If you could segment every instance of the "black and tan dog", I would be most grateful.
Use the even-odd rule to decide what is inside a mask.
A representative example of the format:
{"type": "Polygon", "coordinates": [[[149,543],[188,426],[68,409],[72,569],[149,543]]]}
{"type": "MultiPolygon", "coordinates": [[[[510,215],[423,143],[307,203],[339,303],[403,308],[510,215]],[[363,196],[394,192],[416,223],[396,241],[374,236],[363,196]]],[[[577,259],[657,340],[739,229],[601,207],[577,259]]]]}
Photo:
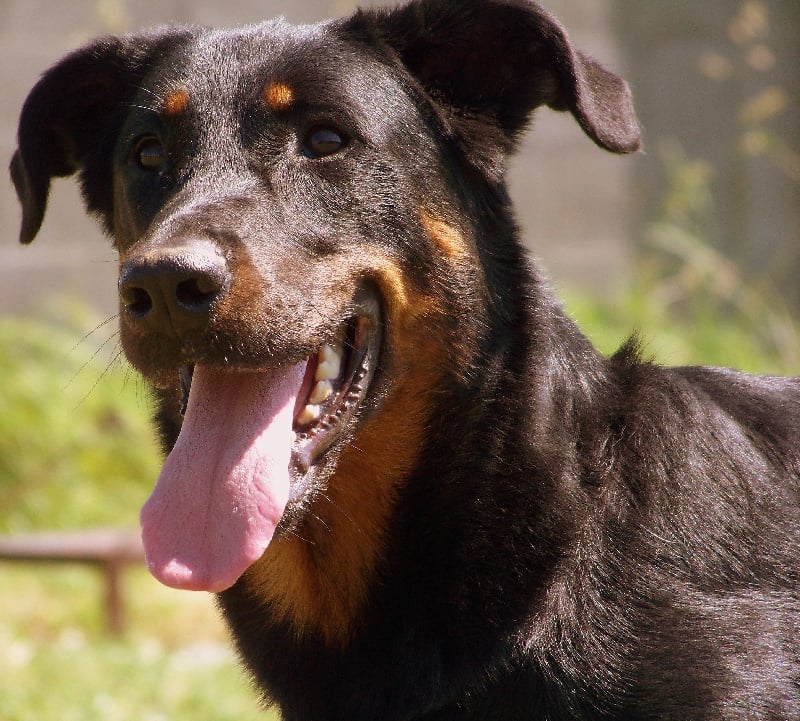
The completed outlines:
{"type": "Polygon", "coordinates": [[[504,184],[505,160],[537,105],[569,111],[598,146],[617,153],[636,150],[640,135],[627,88],[620,79],[572,47],[560,24],[527,0],[420,0],[391,11],[370,11],[308,28],[275,22],[230,32],[188,28],[103,39],[70,55],[45,74],[24,105],[12,173],[23,207],[22,242],[30,242],[41,226],[51,177],[79,173],[88,209],[100,217],[119,252],[121,341],[126,355],[156,390],[157,416],[168,458],[141,519],[151,572],[170,586],[216,591],[244,661],[287,721],[646,719],[799,719],[800,707],[800,382],[708,368],[663,369],[639,360],[633,343],[604,359],[568,319],[523,256],[504,184]]]}

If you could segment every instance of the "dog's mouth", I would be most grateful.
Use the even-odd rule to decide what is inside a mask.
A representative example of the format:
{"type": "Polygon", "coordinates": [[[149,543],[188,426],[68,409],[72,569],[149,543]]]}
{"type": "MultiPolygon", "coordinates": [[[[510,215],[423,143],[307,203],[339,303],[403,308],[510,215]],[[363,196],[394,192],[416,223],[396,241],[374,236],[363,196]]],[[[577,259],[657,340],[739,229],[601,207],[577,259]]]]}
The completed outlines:
{"type": "MultiPolygon", "coordinates": [[[[349,427],[356,412],[361,406],[371,385],[376,366],[380,342],[380,328],[374,317],[356,316],[342,325],[331,342],[325,343],[307,359],[301,387],[296,397],[293,415],[293,433],[292,467],[298,479],[306,474],[311,468],[349,427]]],[[[179,374],[182,395],[180,413],[185,416],[188,405],[195,365],[182,365],[179,374]]]]}
{"type": "Polygon", "coordinates": [[[294,408],[293,425],[294,436],[293,465],[299,476],[305,476],[309,470],[352,424],[355,414],[361,407],[372,385],[380,346],[380,328],[374,317],[358,316],[342,326],[333,343],[323,345],[307,362],[303,383],[294,408]]]}
{"type": "Polygon", "coordinates": [[[180,371],[185,420],[176,444],[166,460],[156,486],[141,515],[145,551],[151,572],[166,585],[185,589],[220,591],[232,585],[266,550],[289,505],[301,506],[315,472],[333,449],[350,438],[370,397],[381,348],[381,329],[377,303],[369,301],[339,327],[319,349],[301,362],[258,370],[186,364],[180,371]]]}

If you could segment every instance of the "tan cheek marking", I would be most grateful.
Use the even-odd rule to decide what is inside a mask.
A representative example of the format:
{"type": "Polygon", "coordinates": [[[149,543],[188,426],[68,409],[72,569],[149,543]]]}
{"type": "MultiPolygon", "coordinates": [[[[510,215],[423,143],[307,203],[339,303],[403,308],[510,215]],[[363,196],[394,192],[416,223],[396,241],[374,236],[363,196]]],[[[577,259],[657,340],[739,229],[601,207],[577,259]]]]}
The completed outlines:
{"type": "Polygon", "coordinates": [[[433,392],[442,377],[441,333],[431,332],[437,309],[435,302],[408,286],[400,269],[388,261],[371,269],[387,302],[388,325],[395,363],[392,390],[374,417],[358,433],[353,442],[342,450],[336,469],[326,489],[295,536],[284,536],[276,539],[259,562],[252,567],[245,578],[250,588],[301,636],[309,632],[321,634],[330,646],[344,646],[357,623],[384,546],[397,492],[416,463],[428,431],[433,392]]]}
{"type": "Polygon", "coordinates": [[[461,262],[470,256],[469,248],[464,238],[458,229],[442,221],[435,218],[422,209],[420,216],[422,224],[428,236],[448,259],[461,262]]]}
{"type": "Polygon", "coordinates": [[[276,81],[269,84],[263,93],[264,100],[269,109],[275,112],[285,111],[291,107],[295,100],[295,93],[293,88],[284,82],[276,81]]]}
{"type": "Polygon", "coordinates": [[[165,98],[163,109],[165,114],[170,117],[174,117],[183,114],[188,109],[189,103],[189,96],[187,91],[181,89],[173,92],[165,98]]]}

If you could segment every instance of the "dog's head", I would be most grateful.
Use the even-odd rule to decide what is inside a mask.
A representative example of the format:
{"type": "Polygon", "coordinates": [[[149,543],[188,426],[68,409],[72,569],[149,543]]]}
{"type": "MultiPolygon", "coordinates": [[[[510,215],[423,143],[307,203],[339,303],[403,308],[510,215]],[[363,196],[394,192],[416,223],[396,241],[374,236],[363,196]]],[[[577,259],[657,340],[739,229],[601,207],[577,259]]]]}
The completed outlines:
{"type": "Polygon", "coordinates": [[[510,254],[511,226],[502,185],[504,160],[535,107],[569,110],[596,144],[618,153],[638,148],[639,135],[627,88],[619,78],[573,48],[561,26],[536,4],[522,0],[420,0],[395,10],[357,13],[351,18],[299,29],[279,22],[228,32],[184,27],[103,39],[68,56],[44,75],[25,103],[11,172],[23,207],[21,241],[31,242],[43,221],[51,177],[79,173],[87,208],[100,217],[118,250],[122,348],[131,362],[157,389],[168,447],[175,444],[142,519],[150,565],[160,579],[175,586],[221,590],[233,584],[264,552],[276,527],[294,530],[320,496],[349,494],[347,509],[369,504],[371,520],[390,504],[394,485],[412,468],[432,426],[435,391],[466,378],[503,294],[486,282],[510,254]]]}

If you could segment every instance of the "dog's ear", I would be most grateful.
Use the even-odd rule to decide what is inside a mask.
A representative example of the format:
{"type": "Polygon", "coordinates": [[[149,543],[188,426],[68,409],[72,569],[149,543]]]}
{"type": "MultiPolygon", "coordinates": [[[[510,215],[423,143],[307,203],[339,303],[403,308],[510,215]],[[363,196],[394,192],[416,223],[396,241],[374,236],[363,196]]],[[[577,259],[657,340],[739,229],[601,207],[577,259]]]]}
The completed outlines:
{"type": "Polygon", "coordinates": [[[569,110],[589,137],[603,148],[620,154],[639,149],[640,133],[629,89],[623,80],[574,48],[560,23],[534,2],[526,0],[416,0],[395,10],[359,13],[352,21],[378,34],[435,100],[450,107],[455,113],[488,118],[506,136],[508,150],[534,108],[543,104],[558,110],[569,110]]]}
{"type": "Polygon", "coordinates": [[[81,170],[84,195],[89,211],[108,212],[111,206],[110,147],[125,111],[125,103],[134,96],[143,77],[156,60],[188,34],[185,30],[167,29],[143,34],[102,39],[70,54],[45,73],[31,91],[22,109],[18,133],[18,148],[11,161],[10,171],[22,208],[21,243],[30,243],[39,231],[45,213],[51,178],[59,176],[67,176],[81,170]]]}

